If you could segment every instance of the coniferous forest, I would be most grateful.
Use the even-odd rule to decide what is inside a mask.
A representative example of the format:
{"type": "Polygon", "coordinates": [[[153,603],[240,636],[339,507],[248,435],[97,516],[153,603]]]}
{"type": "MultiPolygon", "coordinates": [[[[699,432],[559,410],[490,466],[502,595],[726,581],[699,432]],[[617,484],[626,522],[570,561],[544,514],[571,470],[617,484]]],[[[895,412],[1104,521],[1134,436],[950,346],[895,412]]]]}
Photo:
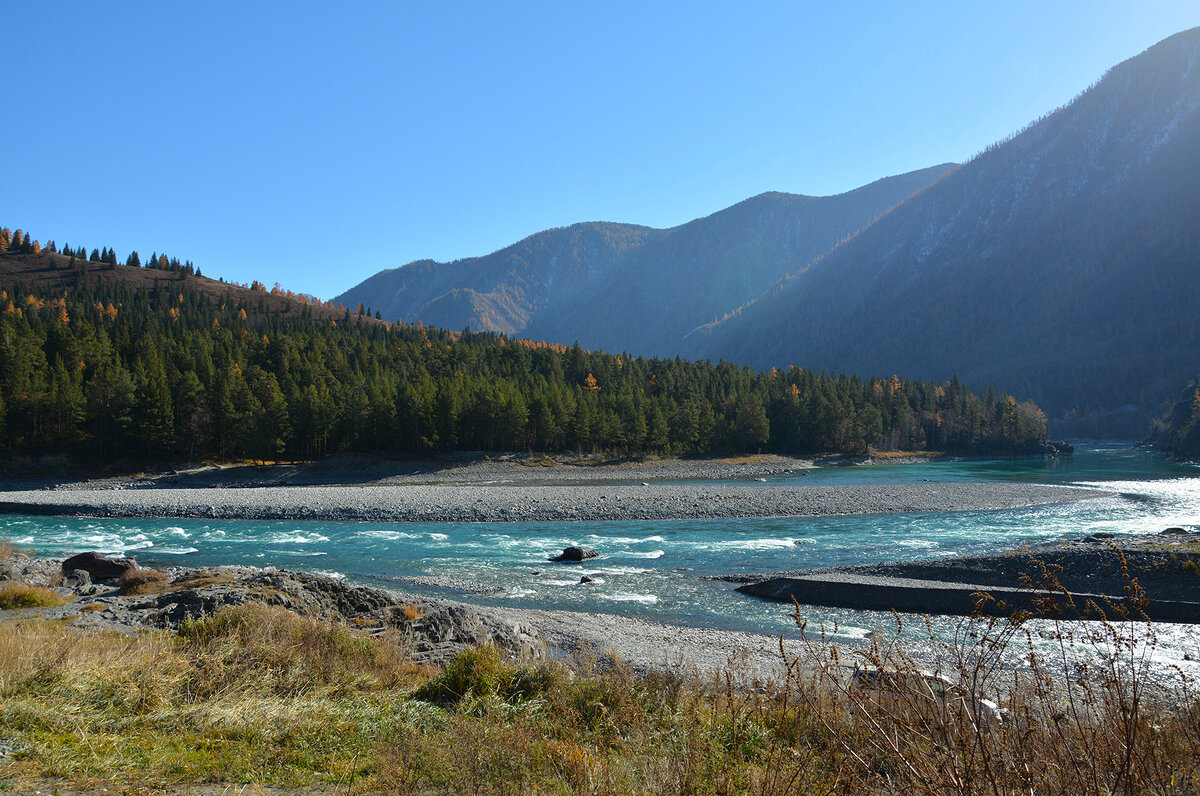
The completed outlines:
{"type": "Polygon", "coordinates": [[[1200,458],[1200,376],[1196,376],[1184,389],[1169,413],[1156,427],[1150,435],[1150,441],[1179,456],[1191,458],[1200,458]]]}
{"type": "Polygon", "coordinates": [[[761,372],[724,363],[634,358],[465,331],[460,333],[382,321],[360,308],[355,312],[310,299],[204,279],[191,265],[155,255],[144,269],[135,254],[119,265],[114,252],[57,251],[3,229],[0,262],[0,450],[17,454],[66,453],[88,462],[319,458],[340,452],[430,454],[457,451],[600,451],[615,455],[665,454],[704,455],[751,452],[863,454],[869,449],[1015,453],[1040,449],[1046,422],[1037,407],[993,392],[978,396],[954,380],[943,384],[816,374],[797,367],[761,372]]]}

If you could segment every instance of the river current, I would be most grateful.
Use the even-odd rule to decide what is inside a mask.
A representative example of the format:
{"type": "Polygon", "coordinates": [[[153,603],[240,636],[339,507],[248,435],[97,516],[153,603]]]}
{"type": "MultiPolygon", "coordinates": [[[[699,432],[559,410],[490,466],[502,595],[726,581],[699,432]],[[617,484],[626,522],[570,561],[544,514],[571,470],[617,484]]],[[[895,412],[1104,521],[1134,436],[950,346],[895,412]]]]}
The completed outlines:
{"type": "MultiPolygon", "coordinates": [[[[1110,493],[1104,498],[1011,510],[795,518],[527,523],[376,523],[313,521],[244,521],[193,519],[106,519],[0,515],[0,535],[43,555],[60,556],[86,550],[135,555],[143,565],[247,564],[309,570],[365,584],[478,603],[633,615],[666,622],[774,633],[794,627],[788,606],[743,597],[728,583],[707,576],[961,555],[1104,532],[1119,534],[1157,532],[1169,526],[1200,527],[1200,466],[1175,462],[1139,449],[1094,445],[1062,458],[833,467],[776,476],[763,484],[879,484],[912,482],[1007,481],[1085,486],[1110,493]],[[546,558],[573,543],[595,548],[602,556],[582,564],[551,564],[546,558]]],[[[805,610],[812,623],[837,624],[839,638],[858,639],[880,626],[895,627],[890,614],[814,608],[805,610]]],[[[1166,626],[1161,653],[1173,662],[1200,658],[1200,635],[1195,626],[1166,626]]],[[[953,618],[937,619],[940,635],[952,633],[953,618]]]]}

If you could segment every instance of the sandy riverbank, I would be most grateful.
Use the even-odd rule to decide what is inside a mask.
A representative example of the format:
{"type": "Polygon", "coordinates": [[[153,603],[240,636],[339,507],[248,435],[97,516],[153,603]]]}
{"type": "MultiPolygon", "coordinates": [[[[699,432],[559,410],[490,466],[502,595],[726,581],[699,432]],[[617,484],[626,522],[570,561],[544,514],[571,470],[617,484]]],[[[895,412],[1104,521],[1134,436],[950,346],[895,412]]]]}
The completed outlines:
{"type": "Polygon", "coordinates": [[[830,486],[737,486],[702,484],[646,484],[491,485],[443,485],[299,486],[226,488],[156,487],[121,489],[78,488],[0,492],[0,511],[15,513],[116,517],[185,517],[235,519],[306,519],[401,522],[459,522],[639,520],[873,514],[899,512],[966,511],[1003,509],[1092,498],[1107,494],[1091,490],[1021,483],[938,483],[830,486]]]}

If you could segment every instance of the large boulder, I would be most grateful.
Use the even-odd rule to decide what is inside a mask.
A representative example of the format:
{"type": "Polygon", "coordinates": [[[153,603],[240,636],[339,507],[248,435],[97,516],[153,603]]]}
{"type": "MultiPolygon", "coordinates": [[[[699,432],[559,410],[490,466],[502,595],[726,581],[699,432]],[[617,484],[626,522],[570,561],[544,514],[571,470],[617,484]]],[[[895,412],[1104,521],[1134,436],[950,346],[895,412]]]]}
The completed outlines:
{"type": "Polygon", "coordinates": [[[75,570],[86,571],[92,580],[104,580],[120,578],[127,571],[138,569],[139,566],[134,558],[118,558],[106,556],[94,551],[74,555],[62,562],[62,572],[64,576],[71,576],[75,570]]]}
{"type": "Polygon", "coordinates": [[[403,646],[408,655],[416,662],[433,665],[442,665],[456,654],[472,647],[482,645],[493,645],[509,657],[524,660],[536,660],[544,657],[545,649],[536,629],[522,622],[505,620],[470,607],[453,604],[434,608],[428,613],[410,621],[405,629],[408,643],[403,646]]]}
{"type": "Polygon", "coordinates": [[[554,562],[577,562],[593,558],[598,557],[598,552],[593,549],[579,546],[570,546],[565,548],[561,554],[557,556],[551,557],[547,560],[554,562]]]}

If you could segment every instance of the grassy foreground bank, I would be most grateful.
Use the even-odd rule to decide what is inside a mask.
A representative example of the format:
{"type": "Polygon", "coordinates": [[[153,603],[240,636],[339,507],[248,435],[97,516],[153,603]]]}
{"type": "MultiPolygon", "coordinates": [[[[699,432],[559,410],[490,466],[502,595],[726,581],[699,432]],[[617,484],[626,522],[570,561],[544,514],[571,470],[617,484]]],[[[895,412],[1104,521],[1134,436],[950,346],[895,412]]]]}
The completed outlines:
{"type": "MultiPolygon", "coordinates": [[[[747,681],[734,659],[724,673],[708,680],[683,674],[638,677],[619,665],[602,671],[583,662],[513,665],[488,648],[462,653],[441,670],[418,667],[399,654],[396,642],[259,604],[224,609],[206,620],[187,622],[177,631],[130,635],[71,631],[57,623],[35,620],[0,624],[0,742],[13,750],[0,763],[0,787],[23,792],[31,781],[82,791],[102,783],[115,792],[179,792],[203,783],[246,783],[322,793],[1072,793],[1193,793],[1200,789],[1200,703],[1187,679],[1155,684],[1145,676],[1146,645],[1126,636],[1127,625],[1095,622],[1087,638],[1064,638],[1063,645],[1086,644],[1090,651],[1061,678],[1037,660],[1005,694],[1005,723],[990,724],[959,700],[938,701],[917,690],[880,703],[849,692],[837,649],[814,642],[792,665],[786,682],[768,685],[747,681]]],[[[1025,642],[1020,624],[976,622],[964,627],[964,643],[946,672],[972,693],[997,686],[999,654],[1025,642]]],[[[890,665],[907,665],[902,656],[891,655],[890,665]]]]}

